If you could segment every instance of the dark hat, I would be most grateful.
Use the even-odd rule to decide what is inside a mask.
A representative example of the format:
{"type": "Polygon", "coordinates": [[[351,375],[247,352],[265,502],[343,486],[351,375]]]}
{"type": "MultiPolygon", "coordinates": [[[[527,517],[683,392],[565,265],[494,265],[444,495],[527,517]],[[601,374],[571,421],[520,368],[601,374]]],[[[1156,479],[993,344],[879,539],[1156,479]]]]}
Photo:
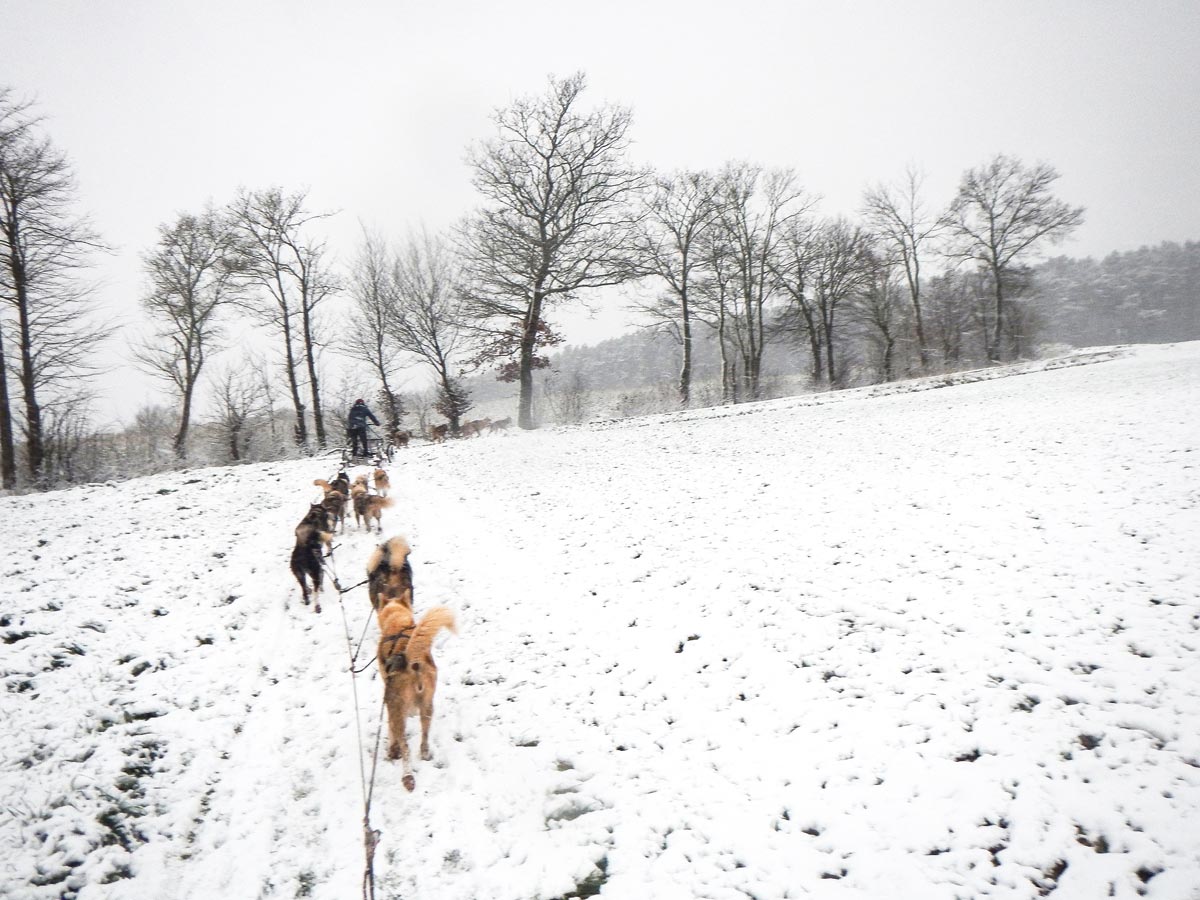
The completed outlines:
{"type": "Polygon", "coordinates": [[[355,400],[355,404],[360,404],[365,403],[363,399],[360,398],[355,400]]]}

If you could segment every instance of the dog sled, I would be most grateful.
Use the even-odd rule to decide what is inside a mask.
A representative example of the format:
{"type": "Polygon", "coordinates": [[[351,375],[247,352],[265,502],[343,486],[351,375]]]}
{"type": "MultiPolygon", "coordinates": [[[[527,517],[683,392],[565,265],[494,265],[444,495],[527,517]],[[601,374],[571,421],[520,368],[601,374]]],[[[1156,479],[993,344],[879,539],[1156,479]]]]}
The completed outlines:
{"type": "Polygon", "coordinates": [[[368,453],[364,455],[356,455],[353,451],[354,447],[343,447],[330,450],[327,455],[340,455],[343,468],[353,465],[359,465],[370,464],[380,466],[384,461],[392,462],[394,458],[396,447],[392,441],[386,438],[374,427],[368,425],[367,432],[367,441],[368,453]]]}

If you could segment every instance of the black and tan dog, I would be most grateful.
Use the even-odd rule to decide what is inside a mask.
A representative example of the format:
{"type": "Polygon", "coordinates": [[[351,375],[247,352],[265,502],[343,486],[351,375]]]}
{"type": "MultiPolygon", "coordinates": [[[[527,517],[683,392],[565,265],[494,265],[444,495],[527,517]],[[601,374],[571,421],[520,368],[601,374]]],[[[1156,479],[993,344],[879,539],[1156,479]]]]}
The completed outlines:
{"type": "Polygon", "coordinates": [[[433,704],[437,681],[437,667],[431,653],[433,640],[442,628],[457,631],[453,611],[441,606],[431,608],[415,623],[411,606],[399,597],[388,600],[377,612],[381,636],[377,651],[377,660],[384,683],[384,699],[388,715],[389,743],[388,758],[401,760],[403,767],[402,784],[410,792],[415,788],[405,723],[410,716],[419,715],[421,728],[420,757],[426,761],[433,759],[429,747],[429,733],[433,712],[433,704]]]}
{"type": "Polygon", "coordinates": [[[411,550],[405,538],[396,536],[379,545],[372,553],[367,563],[368,595],[373,609],[378,610],[390,600],[397,600],[412,608],[413,600],[413,589],[412,568],[408,560],[411,550]]]}
{"type": "Polygon", "coordinates": [[[304,604],[309,605],[311,595],[315,602],[315,612],[321,613],[320,596],[323,581],[322,558],[324,548],[330,546],[332,539],[332,531],[328,512],[322,504],[312,504],[309,511],[295,529],[296,542],[291,556],[290,567],[302,590],[304,604]],[[313,584],[310,593],[309,580],[313,584]]]}
{"type": "Polygon", "coordinates": [[[330,487],[348,497],[350,493],[350,489],[351,483],[349,477],[348,472],[340,470],[335,479],[331,482],[330,487]]]}
{"type": "Polygon", "coordinates": [[[334,528],[340,526],[340,530],[344,533],[345,529],[346,506],[348,494],[350,489],[348,483],[345,491],[335,488],[333,484],[323,479],[316,479],[313,484],[320,487],[324,490],[324,497],[322,504],[329,513],[331,522],[334,528]]]}

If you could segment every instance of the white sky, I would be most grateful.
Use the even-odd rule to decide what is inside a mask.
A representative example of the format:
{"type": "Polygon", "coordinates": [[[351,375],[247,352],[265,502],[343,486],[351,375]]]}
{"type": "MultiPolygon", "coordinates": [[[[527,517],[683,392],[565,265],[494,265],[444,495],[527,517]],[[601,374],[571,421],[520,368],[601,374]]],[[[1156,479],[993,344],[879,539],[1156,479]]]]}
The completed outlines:
{"type": "MultiPolygon", "coordinates": [[[[352,256],[362,222],[398,239],[412,225],[444,227],[475,203],[463,154],[469,142],[491,135],[490,113],[517,96],[542,90],[547,75],[587,71],[590,98],[632,106],[636,156],[660,168],[713,167],[734,158],[795,167],[826,213],[853,213],[866,183],[896,178],[909,162],[927,170],[930,203],[947,202],[962,171],[1002,151],[1059,168],[1059,196],[1087,207],[1087,222],[1060,252],[1096,256],[1169,240],[1200,239],[1200,51],[1200,5],[1191,0],[1149,3],[773,2],[610,2],[585,6],[549,0],[429,3],[301,0],[215,0],[188,4],[138,0],[6,0],[3,82],[37,100],[51,136],[75,161],[84,209],[118,253],[100,267],[105,318],[137,325],[141,253],[154,243],[156,227],[179,213],[230,199],[239,186],[309,188],[312,208],[341,211],[330,225],[329,241],[343,260],[352,256]]],[[[623,312],[565,323],[571,344],[604,339],[626,324],[623,312]]],[[[128,382],[124,400],[151,398],[121,360],[107,387],[128,382]]],[[[124,358],[124,337],[112,349],[124,358]]]]}

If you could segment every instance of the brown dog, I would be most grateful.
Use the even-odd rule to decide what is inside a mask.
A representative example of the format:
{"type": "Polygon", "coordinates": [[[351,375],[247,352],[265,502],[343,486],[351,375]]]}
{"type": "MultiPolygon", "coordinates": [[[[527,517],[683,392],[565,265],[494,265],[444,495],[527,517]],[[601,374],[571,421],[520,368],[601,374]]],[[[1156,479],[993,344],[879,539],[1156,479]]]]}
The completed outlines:
{"type": "Polygon", "coordinates": [[[384,699],[387,709],[390,740],[388,754],[389,759],[401,759],[403,767],[402,784],[411,792],[415,787],[406,732],[406,719],[419,713],[421,728],[420,757],[427,762],[432,758],[428,743],[437,675],[437,668],[431,653],[433,640],[442,628],[456,632],[454,613],[442,605],[429,610],[415,624],[411,607],[398,598],[386,603],[379,611],[378,618],[381,635],[377,652],[377,660],[384,683],[384,699]]]}
{"type": "Polygon", "coordinates": [[[483,434],[484,429],[489,428],[492,423],[490,417],[485,419],[473,420],[464,423],[461,428],[461,434],[463,438],[472,437],[477,437],[483,434]]]}
{"type": "Polygon", "coordinates": [[[431,432],[431,442],[438,443],[444,442],[449,432],[449,425],[444,423],[432,427],[431,432]]]}
{"type": "Polygon", "coordinates": [[[373,474],[375,489],[380,496],[387,497],[390,486],[390,481],[386,471],[381,468],[375,468],[373,474]]]}
{"type": "Polygon", "coordinates": [[[411,610],[413,602],[413,590],[412,569],[408,560],[411,550],[405,538],[396,535],[379,545],[372,554],[367,563],[368,595],[373,609],[377,610],[392,599],[406,604],[411,610]]]}
{"type": "Polygon", "coordinates": [[[310,601],[310,592],[308,581],[312,582],[311,594],[315,600],[315,612],[321,613],[319,594],[322,588],[323,577],[322,562],[323,549],[331,544],[332,536],[328,512],[322,504],[312,504],[309,511],[295,529],[296,542],[291,556],[290,567],[302,590],[304,604],[308,605],[310,601]]]}
{"type": "Polygon", "coordinates": [[[383,509],[390,507],[393,503],[390,499],[366,493],[365,486],[362,491],[354,495],[353,503],[356,525],[365,526],[368,531],[372,530],[371,521],[375,520],[378,532],[382,533],[381,517],[383,509]]]}

